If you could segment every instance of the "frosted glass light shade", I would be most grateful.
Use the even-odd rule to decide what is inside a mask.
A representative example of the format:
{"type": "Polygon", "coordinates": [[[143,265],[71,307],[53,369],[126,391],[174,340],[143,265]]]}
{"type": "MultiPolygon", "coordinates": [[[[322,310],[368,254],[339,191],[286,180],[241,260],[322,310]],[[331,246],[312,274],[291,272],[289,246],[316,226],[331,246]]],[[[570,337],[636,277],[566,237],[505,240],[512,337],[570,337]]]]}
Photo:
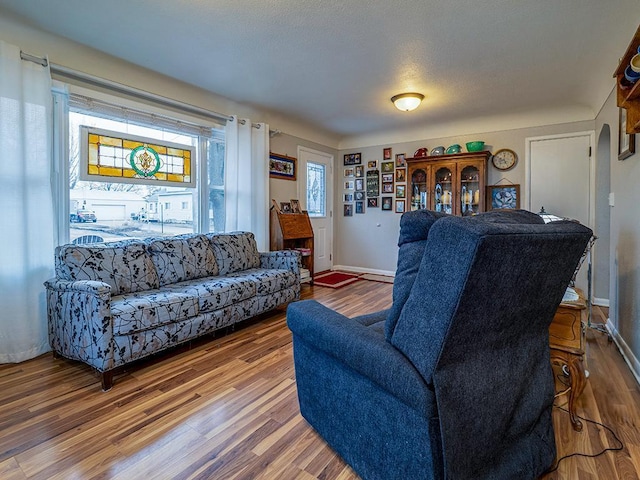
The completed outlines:
{"type": "Polygon", "coordinates": [[[420,104],[424,98],[424,95],[417,93],[403,93],[392,97],[391,100],[398,109],[402,111],[411,111],[417,108],[420,104]]]}

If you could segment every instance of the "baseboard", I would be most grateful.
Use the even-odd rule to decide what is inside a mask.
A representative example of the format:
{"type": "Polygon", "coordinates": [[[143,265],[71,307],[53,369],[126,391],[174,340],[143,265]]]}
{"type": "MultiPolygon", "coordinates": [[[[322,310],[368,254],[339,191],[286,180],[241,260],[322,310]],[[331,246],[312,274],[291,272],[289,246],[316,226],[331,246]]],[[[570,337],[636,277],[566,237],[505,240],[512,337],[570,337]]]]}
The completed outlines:
{"type": "Polygon", "coordinates": [[[592,302],[593,305],[601,306],[603,307],[607,307],[607,309],[610,305],[609,302],[609,299],[605,299],[596,297],[593,297],[592,302]]]}
{"type": "Polygon", "coordinates": [[[606,327],[617,346],[635,378],[637,383],[640,385],[640,362],[621,336],[611,321],[607,318],[606,327]]]}
{"type": "Polygon", "coordinates": [[[389,271],[374,269],[365,268],[352,266],[342,265],[334,265],[330,270],[337,270],[358,273],[367,273],[395,277],[395,271],[389,271]]]}

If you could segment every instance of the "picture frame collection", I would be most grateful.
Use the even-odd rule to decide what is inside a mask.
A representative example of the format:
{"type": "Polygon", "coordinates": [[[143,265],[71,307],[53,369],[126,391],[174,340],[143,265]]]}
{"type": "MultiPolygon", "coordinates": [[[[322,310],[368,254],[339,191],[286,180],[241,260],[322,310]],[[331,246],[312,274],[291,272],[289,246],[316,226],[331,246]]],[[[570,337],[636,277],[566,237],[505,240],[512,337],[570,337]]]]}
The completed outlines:
{"type": "Polygon", "coordinates": [[[272,204],[272,208],[275,208],[277,212],[282,214],[285,213],[299,214],[303,212],[302,211],[300,203],[298,199],[292,199],[288,202],[281,202],[278,204],[275,199],[270,200],[272,204]]]}
{"type": "Polygon", "coordinates": [[[344,176],[343,213],[345,217],[357,214],[364,214],[368,208],[379,208],[383,211],[394,211],[400,214],[406,212],[407,174],[406,153],[397,153],[394,160],[391,147],[384,147],[382,154],[382,160],[370,160],[366,162],[366,170],[362,160],[361,152],[344,154],[344,176]]]}

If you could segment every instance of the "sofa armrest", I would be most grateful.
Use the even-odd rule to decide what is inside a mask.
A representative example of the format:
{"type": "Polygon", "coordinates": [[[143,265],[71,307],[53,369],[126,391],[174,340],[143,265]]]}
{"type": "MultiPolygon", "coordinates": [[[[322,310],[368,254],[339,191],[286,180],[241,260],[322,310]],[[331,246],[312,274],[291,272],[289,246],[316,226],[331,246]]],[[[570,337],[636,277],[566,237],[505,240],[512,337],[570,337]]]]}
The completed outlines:
{"type": "Polygon", "coordinates": [[[52,349],[64,357],[82,361],[103,372],[114,368],[114,355],[113,326],[110,308],[111,296],[111,289],[108,284],[97,281],[67,281],[56,279],[45,281],[47,300],[47,310],[49,329],[49,339],[52,349]]]}
{"type": "Polygon", "coordinates": [[[259,254],[261,268],[276,269],[285,269],[293,271],[296,275],[300,275],[301,256],[300,252],[293,250],[279,250],[281,251],[261,252],[259,254]]]}
{"type": "Polygon", "coordinates": [[[109,284],[103,282],[88,280],[68,281],[55,278],[45,281],[45,288],[55,291],[62,292],[68,291],[85,292],[89,294],[106,295],[111,296],[111,288],[109,284]]]}
{"type": "MultiPolygon", "coordinates": [[[[433,404],[424,401],[433,396],[423,378],[403,354],[385,340],[384,335],[369,328],[355,320],[342,315],[313,300],[305,300],[289,304],[287,311],[287,323],[294,336],[294,342],[301,341],[335,359],[356,372],[372,381],[389,393],[427,417],[433,415],[433,404]]],[[[305,361],[297,358],[296,361],[305,361]]]]}

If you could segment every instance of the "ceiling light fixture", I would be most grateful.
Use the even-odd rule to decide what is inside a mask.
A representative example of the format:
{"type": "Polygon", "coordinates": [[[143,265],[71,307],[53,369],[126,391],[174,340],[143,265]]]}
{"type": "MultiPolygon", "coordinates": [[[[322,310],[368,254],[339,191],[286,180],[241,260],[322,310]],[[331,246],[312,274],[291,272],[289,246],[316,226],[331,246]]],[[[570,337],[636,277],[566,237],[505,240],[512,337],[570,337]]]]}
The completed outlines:
{"type": "Polygon", "coordinates": [[[391,100],[398,109],[402,111],[411,111],[417,108],[420,104],[424,98],[424,95],[419,93],[402,93],[392,97],[391,100]]]}

